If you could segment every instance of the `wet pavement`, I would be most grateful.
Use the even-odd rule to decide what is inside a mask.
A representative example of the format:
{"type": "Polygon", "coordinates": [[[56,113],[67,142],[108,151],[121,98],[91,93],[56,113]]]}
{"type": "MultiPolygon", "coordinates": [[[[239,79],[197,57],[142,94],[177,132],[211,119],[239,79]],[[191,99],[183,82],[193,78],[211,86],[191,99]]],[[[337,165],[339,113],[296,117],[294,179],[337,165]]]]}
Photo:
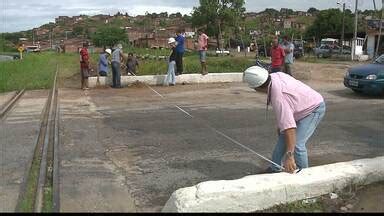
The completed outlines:
{"type": "MultiPolygon", "coordinates": [[[[269,164],[217,134],[210,127],[217,129],[261,154],[270,157],[274,145],[277,140],[273,110],[266,111],[266,96],[248,89],[244,84],[212,84],[210,85],[181,85],[173,88],[157,87],[154,88],[167,99],[163,100],[146,87],[137,87],[122,89],[97,89],[86,92],[73,89],[60,89],[60,110],[61,210],[65,212],[90,212],[94,211],[109,212],[159,212],[172,193],[179,188],[191,186],[203,181],[235,179],[259,173],[269,164]],[[173,106],[180,106],[196,118],[192,119],[173,106]]],[[[320,165],[369,157],[382,156],[384,152],[384,102],[383,98],[359,96],[337,83],[326,83],[312,82],[308,83],[322,93],[326,100],[328,108],[326,116],[309,144],[309,154],[311,166],[320,165]]]]}

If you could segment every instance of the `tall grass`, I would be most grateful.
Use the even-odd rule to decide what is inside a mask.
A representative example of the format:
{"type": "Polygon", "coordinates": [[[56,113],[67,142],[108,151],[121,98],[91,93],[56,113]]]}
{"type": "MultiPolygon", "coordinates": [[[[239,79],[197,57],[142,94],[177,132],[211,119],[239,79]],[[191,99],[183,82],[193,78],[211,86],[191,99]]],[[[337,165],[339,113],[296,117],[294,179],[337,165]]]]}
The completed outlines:
{"type": "Polygon", "coordinates": [[[4,62],[0,62],[0,92],[10,91],[15,90],[19,90],[24,88],[29,89],[43,89],[51,87],[54,76],[56,69],[56,59],[52,57],[52,53],[40,53],[38,54],[32,53],[24,56],[24,60],[19,60],[4,62]]]}

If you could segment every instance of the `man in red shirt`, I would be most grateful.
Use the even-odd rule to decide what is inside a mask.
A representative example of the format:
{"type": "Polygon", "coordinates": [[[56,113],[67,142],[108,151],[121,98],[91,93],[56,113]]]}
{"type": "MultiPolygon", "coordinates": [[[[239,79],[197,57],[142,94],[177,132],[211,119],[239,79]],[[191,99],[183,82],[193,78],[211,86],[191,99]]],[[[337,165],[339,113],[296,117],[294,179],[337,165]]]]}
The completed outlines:
{"type": "Polygon", "coordinates": [[[278,37],[276,35],[273,40],[273,45],[271,49],[271,53],[272,67],[271,72],[273,73],[282,71],[282,67],[284,64],[285,56],[285,52],[283,48],[279,45],[278,41],[278,37]]]}
{"type": "Polygon", "coordinates": [[[80,57],[81,75],[81,88],[84,90],[88,90],[88,79],[90,75],[89,72],[89,56],[88,49],[88,44],[86,41],[84,44],[83,42],[83,47],[80,51],[80,57]]]}

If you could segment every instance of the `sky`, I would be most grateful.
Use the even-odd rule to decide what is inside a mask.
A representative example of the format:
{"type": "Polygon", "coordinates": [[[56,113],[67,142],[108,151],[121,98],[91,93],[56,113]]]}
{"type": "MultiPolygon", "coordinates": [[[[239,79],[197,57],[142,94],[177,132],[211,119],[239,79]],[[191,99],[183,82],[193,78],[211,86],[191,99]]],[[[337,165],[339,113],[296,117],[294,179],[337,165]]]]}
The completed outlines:
{"type": "MultiPolygon", "coordinates": [[[[88,15],[105,14],[116,14],[118,11],[123,12],[128,12],[129,15],[136,15],[145,14],[145,12],[153,13],[168,12],[169,14],[179,12],[183,14],[190,14],[195,6],[198,6],[198,0],[104,0],[1,0],[1,24],[0,32],[13,32],[32,29],[40,26],[49,22],[54,22],[54,19],[59,16],[74,16],[82,14],[88,15]]],[[[267,8],[274,8],[278,10],[281,8],[288,8],[296,10],[306,10],[311,7],[322,9],[335,8],[340,7],[336,2],[345,2],[350,9],[354,10],[355,0],[264,0],[246,0],[246,6],[247,12],[260,12],[267,8]]],[[[373,0],[359,0],[358,8],[362,10],[369,9],[373,9],[373,0]]],[[[381,9],[381,0],[376,0],[377,7],[381,9]]]]}

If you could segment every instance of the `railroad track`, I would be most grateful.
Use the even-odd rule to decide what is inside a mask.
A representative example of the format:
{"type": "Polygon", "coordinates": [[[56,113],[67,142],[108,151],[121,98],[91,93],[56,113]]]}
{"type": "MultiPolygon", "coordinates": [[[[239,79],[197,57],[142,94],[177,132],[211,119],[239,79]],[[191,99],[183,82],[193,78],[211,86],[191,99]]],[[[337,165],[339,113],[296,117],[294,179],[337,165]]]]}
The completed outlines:
{"type": "Polygon", "coordinates": [[[31,163],[30,163],[25,176],[24,181],[22,184],[15,212],[59,212],[60,207],[59,204],[59,165],[58,154],[59,134],[58,119],[59,115],[57,78],[58,74],[58,65],[57,67],[53,85],[42,113],[41,120],[41,124],[31,163]]]}
{"type": "Polygon", "coordinates": [[[4,119],[10,111],[15,105],[22,96],[24,94],[25,90],[26,89],[23,89],[15,94],[6,104],[1,110],[0,113],[0,119],[4,119]]]}

